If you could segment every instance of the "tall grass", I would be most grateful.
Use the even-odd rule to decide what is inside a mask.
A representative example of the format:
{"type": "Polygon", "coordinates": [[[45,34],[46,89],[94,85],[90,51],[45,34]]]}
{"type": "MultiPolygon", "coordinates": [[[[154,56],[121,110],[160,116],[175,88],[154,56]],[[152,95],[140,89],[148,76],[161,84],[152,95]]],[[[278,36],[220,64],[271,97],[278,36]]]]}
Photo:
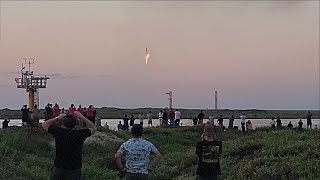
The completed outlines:
{"type": "MultiPolygon", "coordinates": [[[[259,130],[255,133],[243,135],[240,131],[236,131],[217,132],[217,139],[223,140],[223,152],[221,156],[222,178],[225,179],[296,179],[319,179],[320,175],[320,145],[319,141],[320,137],[320,131],[316,130],[312,130],[301,132],[290,130],[273,131],[259,130]]],[[[9,128],[0,131],[0,179],[23,179],[30,180],[47,179],[53,164],[54,154],[54,147],[47,142],[54,141],[49,134],[38,129],[9,128]]],[[[181,128],[146,128],[144,132],[144,137],[155,144],[163,156],[162,160],[155,172],[150,174],[150,179],[155,180],[184,179],[182,180],[194,179],[197,165],[197,158],[195,154],[195,146],[200,137],[201,127],[183,127],[181,128]]],[[[117,168],[114,161],[114,155],[122,142],[110,142],[106,144],[97,143],[85,144],[83,151],[83,167],[82,171],[83,179],[97,180],[106,179],[118,179],[117,173],[117,168]]],[[[115,135],[123,139],[130,138],[130,132],[116,132],[108,130],[100,130],[105,133],[115,135]]]]}

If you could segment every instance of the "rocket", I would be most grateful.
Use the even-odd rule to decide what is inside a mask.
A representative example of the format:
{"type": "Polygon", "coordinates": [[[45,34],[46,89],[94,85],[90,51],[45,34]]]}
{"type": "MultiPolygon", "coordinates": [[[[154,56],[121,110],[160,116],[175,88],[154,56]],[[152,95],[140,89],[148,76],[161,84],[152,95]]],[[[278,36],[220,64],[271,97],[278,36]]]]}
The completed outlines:
{"type": "Polygon", "coordinates": [[[145,63],[148,64],[148,59],[150,56],[148,53],[147,47],[146,46],[145,59],[145,63]]]}

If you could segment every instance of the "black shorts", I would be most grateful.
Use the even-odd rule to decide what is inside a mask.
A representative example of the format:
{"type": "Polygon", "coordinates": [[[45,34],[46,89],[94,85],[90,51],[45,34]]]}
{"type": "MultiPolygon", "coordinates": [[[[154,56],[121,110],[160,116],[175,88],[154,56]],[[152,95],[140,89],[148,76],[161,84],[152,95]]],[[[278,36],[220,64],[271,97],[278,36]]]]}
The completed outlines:
{"type": "Polygon", "coordinates": [[[307,125],[312,125],[312,121],[311,120],[307,120],[307,125]]]}
{"type": "Polygon", "coordinates": [[[81,169],[70,170],[66,169],[62,169],[54,167],[53,167],[50,175],[49,180],[80,180],[81,178],[81,169]]]}

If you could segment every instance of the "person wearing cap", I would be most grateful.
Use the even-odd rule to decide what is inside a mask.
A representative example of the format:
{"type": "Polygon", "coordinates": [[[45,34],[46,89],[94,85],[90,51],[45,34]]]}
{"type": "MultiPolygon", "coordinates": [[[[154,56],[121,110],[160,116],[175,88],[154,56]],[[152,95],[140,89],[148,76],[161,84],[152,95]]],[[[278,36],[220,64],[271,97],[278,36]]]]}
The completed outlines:
{"type": "Polygon", "coordinates": [[[198,157],[198,165],[196,175],[197,173],[197,180],[217,180],[219,174],[220,175],[222,174],[221,173],[219,157],[222,152],[222,142],[214,139],[215,135],[214,134],[214,130],[213,125],[209,124],[204,125],[204,130],[203,132],[201,141],[198,142],[196,146],[196,153],[198,157]]]}
{"type": "Polygon", "coordinates": [[[154,171],[159,162],[161,158],[161,154],[154,145],[150,142],[146,140],[142,139],[143,127],[139,124],[134,124],[131,131],[133,138],[130,139],[122,144],[119,149],[115,155],[116,164],[120,170],[120,176],[125,176],[125,180],[148,180],[148,171],[154,171]],[[153,162],[149,163],[149,158],[150,154],[154,155],[153,162]],[[123,165],[121,161],[122,157],[125,157],[125,165],[123,165]]]}

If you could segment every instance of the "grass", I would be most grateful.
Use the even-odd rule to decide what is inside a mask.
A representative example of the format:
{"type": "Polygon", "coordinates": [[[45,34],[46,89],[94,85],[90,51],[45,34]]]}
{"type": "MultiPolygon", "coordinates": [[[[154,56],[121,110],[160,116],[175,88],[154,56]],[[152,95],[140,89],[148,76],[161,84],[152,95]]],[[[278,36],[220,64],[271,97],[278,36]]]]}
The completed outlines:
{"type": "MultiPolygon", "coordinates": [[[[222,179],[270,179],[274,180],[281,179],[319,179],[320,175],[320,145],[319,141],[320,137],[320,130],[313,130],[298,132],[292,130],[270,131],[264,128],[259,130],[255,133],[244,135],[238,131],[217,132],[217,139],[223,140],[223,152],[221,156],[222,179]]],[[[54,148],[47,142],[52,141],[52,137],[48,134],[39,129],[15,128],[9,128],[0,130],[0,179],[29,180],[47,179],[54,159],[54,148]]],[[[200,127],[185,127],[176,129],[162,128],[146,128],[144,137],[154,143],[163,156],[162,160],[155,172],[149,175],[151,180],[166,180],[173,179],[182,180],[195,179],[195,173],[197,165],[197,158],[195,154],[195,144],[199,140],[201,129],[200,127]]],[[[85,145],[83,151],[83,179],[95,180],[106,179],[118,179],[116,166],[113,157],[121,143],[119,142],[111,142],[107,144],[95,143],[85,145]]],[[[117,132],[100,129],[105,133],[112,134],[124,139],[130,138],[129,132],[117,132]]]]}

